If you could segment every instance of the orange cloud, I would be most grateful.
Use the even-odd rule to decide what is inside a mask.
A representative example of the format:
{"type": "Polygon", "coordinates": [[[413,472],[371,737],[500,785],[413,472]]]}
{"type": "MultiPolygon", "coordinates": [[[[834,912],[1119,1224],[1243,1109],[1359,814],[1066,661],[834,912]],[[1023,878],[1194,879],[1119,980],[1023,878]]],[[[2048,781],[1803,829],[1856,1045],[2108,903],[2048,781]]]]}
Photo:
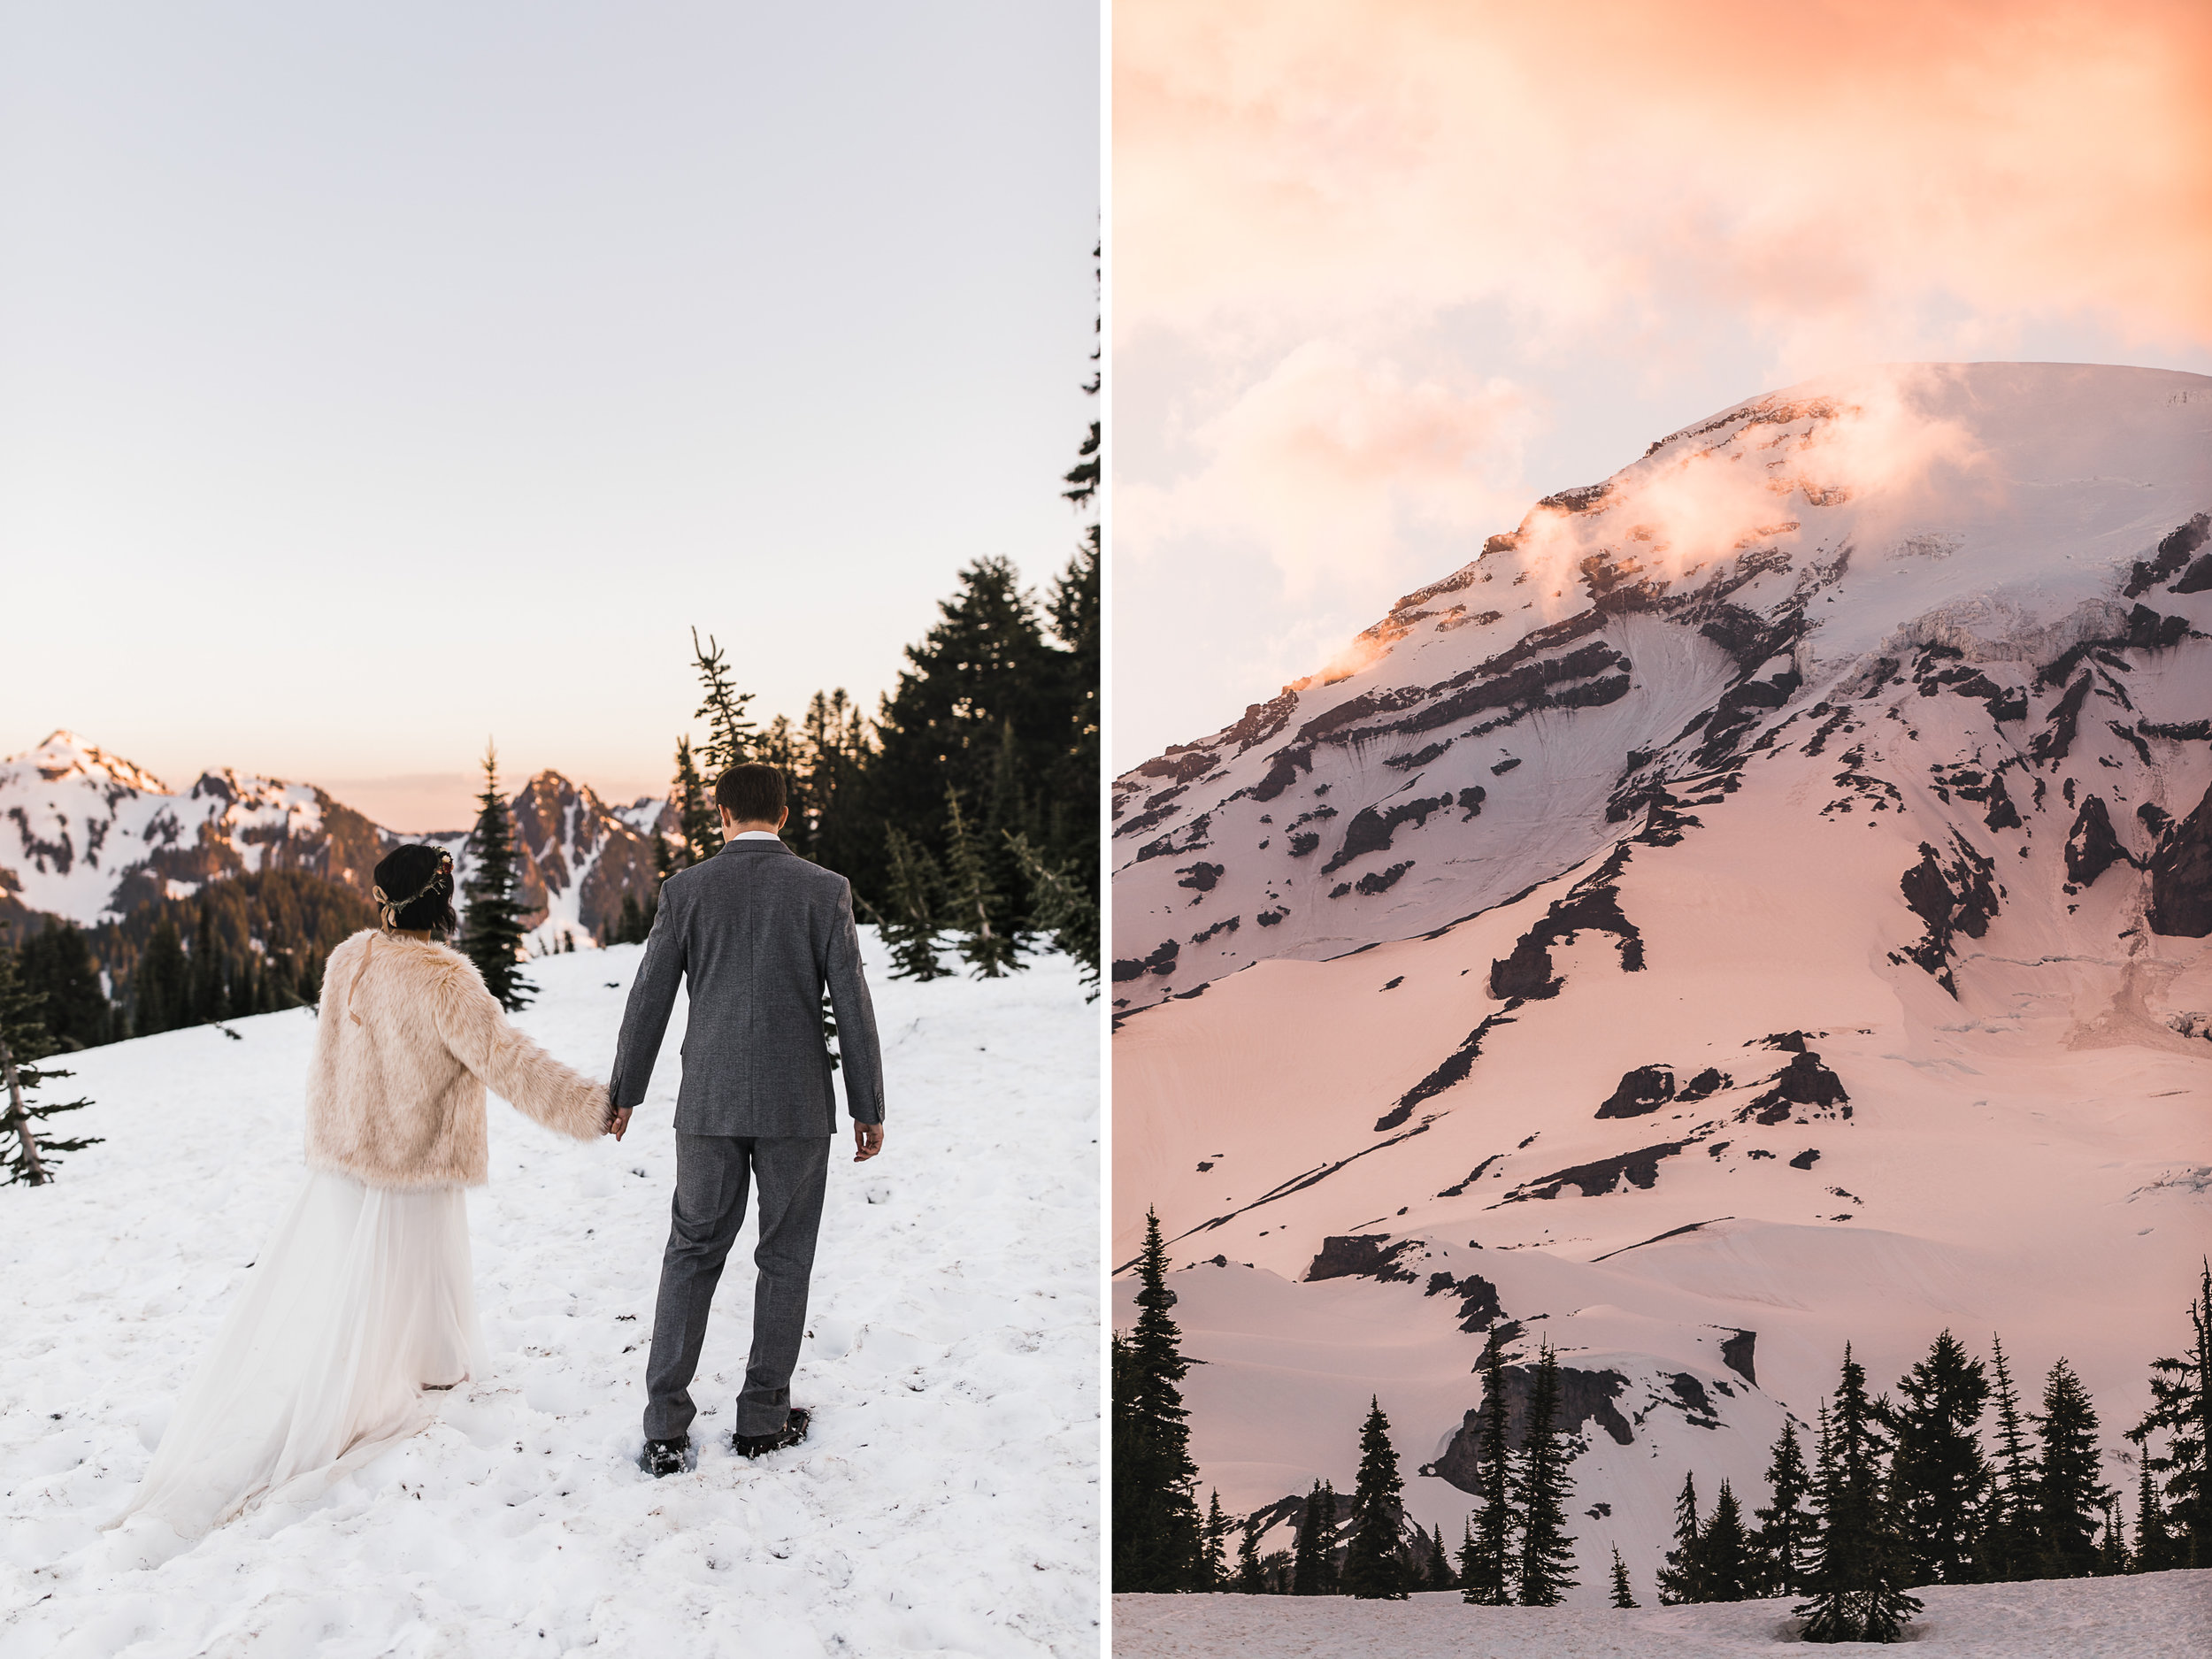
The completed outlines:
{"type": "Polygon", "coordinates": [[[1965,311],[1964,337],[1989,336],[1994,317],[2095,311],[2143,342],[2212,338],[2212,6],[2186,3],[1958,0],[1757,8],[1704,0],[1589,0],[1531,7],[1445,0],[1122,0],[1114,12],[1117,333],[1203,326],[1233,313],[1242,328],[1325,326],[1348,307],[1417,313],[1501,298],[1555,334],[1678,295],[1738,306],[1772,342],[1785,379],[1897,350],[1899,332],[1939,294],[1965,311]]]}

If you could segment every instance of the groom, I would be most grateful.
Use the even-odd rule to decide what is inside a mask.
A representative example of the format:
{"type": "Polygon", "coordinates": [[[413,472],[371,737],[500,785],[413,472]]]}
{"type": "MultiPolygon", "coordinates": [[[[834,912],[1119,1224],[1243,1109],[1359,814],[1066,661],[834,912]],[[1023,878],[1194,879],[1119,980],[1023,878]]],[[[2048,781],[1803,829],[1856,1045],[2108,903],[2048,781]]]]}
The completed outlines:
{"type": "Polygon", "coordinates": [[[760,1188],[752,1346],[730,1444],[749,1458],[803,1440],[810,1415],[789,1404],[789,1384],[802,1338],[835,1117],[835,1099],[820,1011],[825,984],[834,1010],[857,1162],[873,1158],[883,1147],[881,1062],[870,995],[863,976],[849,882],[792,853],[778,834],[787,815],[784,775],[770,764],[745,764],[724,772],[714,787],[726,844],[717,856],[669,877],[624,1014],[609,1090],[615,1110],[608,1130],[619,1139],[647,1088],[680,982],[689,979],[689,1010],[676,1114],[677,1179],[648,1364],[644,1467],[658,1478],[686,1468],[695,1407],[690,1393],[715,1288],[746,1211],[749,1181],[760,1188]]]}

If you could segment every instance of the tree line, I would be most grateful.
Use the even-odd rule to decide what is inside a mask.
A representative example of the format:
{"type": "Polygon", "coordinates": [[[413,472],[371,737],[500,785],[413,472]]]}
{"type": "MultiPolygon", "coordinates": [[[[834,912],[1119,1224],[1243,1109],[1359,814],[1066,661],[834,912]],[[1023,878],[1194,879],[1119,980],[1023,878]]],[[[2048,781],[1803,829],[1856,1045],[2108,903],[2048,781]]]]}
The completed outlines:
{"type": "MultiPolygon", "coordinates": [[[[1909,1586],[2154,1571],[2212,1564],[2212,1500],[2206,1471],[2212,1432],[2212,1263],[2187,1314],[2189,1338],[2181,1356],[2152,1362],[2152,1409],[2124,1436],[2135,1447],[2136,1491],[2124,1497],[2100,1479],[2098,1417],[2084,1386],[2062,1357],[2044,1379],[2039,1413],[2024,1409],[2000,1340],[1986,1367],[1946,1330],[1889,1394],[1870,1397],[1865,1371],[1847,1348],[1835,1395],[1819,1409],[1809,1465],[1796,1421],[1786,1421],[1765,1475],[1769,1504],[1748,1511],[1725,1479],[1704,1512],[1690,1472],[1678,1501],[1675,1540],[1655,1585],[1661,1605],[1793,1596],[1808,1641],[1896,1640],[1920,1604],[1909,1586]],[[1993,1408],[1993,1451],[1983,1436],[1993,1408]]],[[[1574,1583],[1565,1517],[1571,1488],[1555,1355],[1540,1348],[1520,1448],[1509,1448],[1502,1340],[1493,1331],[1477,1369],[1484,1379],[1475,1497],[1455,1560],[1440,1529],[1425,1533],[1404,1519],[1397,1462],[1379,1399],[1361,1424],[1359,1475],[1348,1505],[1322,1480],[1293,1509],[1293,1545],[1262,1556],[1257,1546],[1270,1510],[1232,1522],[1214,1493],[1202,1515],[1179,1385],[1187,1375],[1156,1217],[1148,1214],[1134,1325],[1112,1340],[1113,1583],[1116,1592],[1337,1594],[1380,1599],[1455,1587],[1473,1604],[1553,1606],[1574,1583]]],[[[1609,1582],[1615,1606],[1638,1606],[1629,1571],[1615,1546],[1609,1582]]]]}

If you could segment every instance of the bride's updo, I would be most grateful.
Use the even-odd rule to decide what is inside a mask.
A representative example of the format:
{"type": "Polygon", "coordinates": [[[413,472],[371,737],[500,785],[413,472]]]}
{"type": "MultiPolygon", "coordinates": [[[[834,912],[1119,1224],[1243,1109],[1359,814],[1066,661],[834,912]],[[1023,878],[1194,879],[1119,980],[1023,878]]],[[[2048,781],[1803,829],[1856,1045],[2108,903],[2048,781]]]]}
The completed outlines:
{"type": "Polygon", "coordinates": [[[455,889],[451,854],[429,844],[409,844],[395,849],[374,867],[374,896],[384,931],[427,931],[442,938],[457,933],[459,923],[451,901],[455,889]]]}

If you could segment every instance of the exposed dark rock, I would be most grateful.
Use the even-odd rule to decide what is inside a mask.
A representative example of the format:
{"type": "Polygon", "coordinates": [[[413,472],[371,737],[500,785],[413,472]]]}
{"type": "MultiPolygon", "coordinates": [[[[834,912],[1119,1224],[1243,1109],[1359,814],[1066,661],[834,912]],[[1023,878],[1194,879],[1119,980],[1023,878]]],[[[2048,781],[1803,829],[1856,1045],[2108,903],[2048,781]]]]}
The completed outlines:
{"type": "Polygon", "coordinates": [[[1624,1074],[1615,1092],[1600,1106],[1595,1114],[1596,1118],[1628,1118],[1656,1112],[1675,1099],[1675,1080],[1671,1068],[1655,1064],[1637,1068],[1624,1074]]]}
{"type": "Polygon", "coordinates": [[[2105,802],[2093,795],[2083,801],[2070,833],[2064,852],[2069,880],[2078,886],[2087,887],[2116,863],[2134,863],[2116,836],[2105,802]]]}
{"type": "Polygon", "coordinates": [[[1692,1104],[1732,1086],[1732,1079],[1717,1069],[1709,1067],[1694,1077],[1676,1097],[1680,1102],[1692,1104]]]}
{"type": "MultiPolygon", "coordinates": [[[[1578,1435],[1593,1421],[1620,1445],[1633,1444],[1633,1428],[1612,1402],[1628,1387],[1627,1376],[1611,1370],[1590,1371],[1560,1365],[1556,1373],[1561,1395],[1556,1423],[1568,1435],[1578,1435]]],[[[1463,1492],[1478,1493],[1486,1418],[1483,1406],[1466,1411],[1463,1423],[1434,1464],[1423,1466],[1421,1473],[1440,1478],[1463,1492]]],[[[1519,1451],[1525,1440],[1535,1366],[1517,1364],[1502,1367],[1500,1376],[1507,1397],[1505,1442],[1509,1450],[1519,1451]]]]}
{"type": "Polygon", "coordinates": [[[1315,1257],[1303,1279],[1307,1283],[1346,1277],[1364,1277],[1388,1281],[1414,1282],[1417,1276],[1414,1271],[1396,1267],[1398,1257],[1420,1248],[1420,1240],[1402,1240],[1386,1247],[1386,1234],[1325,1236],[1321,1251],[1315,1257]]]}
{"type": "Polygon", "coordinates": [[[2147,864],[2152,884],[2147,918],[2152,932],[2164,935],[2202,938],[2212,933],[2212,787],[2189,815],[2162,835],[2147,864]]]}
{"type": "Polygon", "coordinates": [[[1347,826],[1344,841],[1336,854],[1323,867],[1321,874],[1330,875],[1355,858],[1367,853],[1389,849],[1397,826],[1409,821],[1421,827],[1430,814],[1451,807],[1454,797],[1446,795],[1430,798],[1400,802],[1380,811],[1371,805],[1360,810],[1347,826]]]}
{"type": "Polygon", "coordinates": [[[1519,766],[1522,763],[1521,757],[1509,757],[1494,764],[1490,769],[1494,775],[1502,775],[1519,766]]]}
{"type": "Polygon", "coordinates": [[[1454,740],[1448,739],[1441,742],[1428,744],[1417,751],[1386,758],[1383,763],[1386,767],[1411,771],[1423,767],[1438,758],[1449,748],[1454,740]]]}
{"type": "Polygon", "coordinates": [[[1409,860],[1392,865],[1382,871],[1371,872],[1361,877],[1355,885],[1356,890],[1363,895],[1375,895],[1387,890],[1408,871],[1414,866],[1414,861],[1409,860]]]}
{"type": "Polygon", "coordinates": [[[1953,939],[1958,933],[1977,940],[1984,935],[2000,904],[1992,879],[1994,862],[1978,853],[1955,832],[1952,838],[1956,856],[1947,865],[1931,843],[1921,844],[1922,860],[1901,877],[1901,890],[1913,911],[1923,920],[1925,930],[1922,941],[1891,959],[1916,962],[1956,997],[1956,987],[1948,966],[1953,939]]]}
{"type": "Polygon", "coordinates": [[[1455,804],[1463,812],[1462,823],[1471,821],[1480,813],[1486,792],[1483,787],[1476,786],[1460,789],[1455,797],[1455,804]]]}
{"type": "Polygon", "coordinates": [[[1425,1294],[1432,1296],[1445,1292],[1455,1293],[1461,1299],[1461,1331],[1470,1333],[1486,1331],[1503,1315],[1495,1286],[1478,1275],[1469,1275],[1455,1280],[1448,1272],[1432,1274],[1425,1294]]]}
{"type": "Polygon", "coordinates": [[[1310,854],[1318,847],[1320,837],[1317,832],[1293,831],[1288,837],[1290,856],[1302,857],[1310,854]]]}
{"type": "Polygon", "coordinates": [[[1509,1000],[1503,1010],[1488,1017],[1465,1038],[1455,1050],[1401,1098],[1399,1109],[1407,1110],[1464,1079],[1479,1053],[1482,1041],[1494,1026],[1511,1022],[1511,1011],[1522,1005],[1520,998],[1509,1000]]]}
{"type": "MultiPolygon", "coordinates": [[[[2123,592],[2131,599],[2165,581],[2185,565],[2212,533],[2212,518],[2200,512],[2161,541],[2152,561],[2139,561],[2134,564],[2131,579],[2123,592]]],[[[2186,585],[2197,577],[2199,566],[2212,564],[2212,555],[2190,565],[2186,576],[2171,589],[2177,593],[2191,593],[2212,585],[2212,569],[2208,569],[2204,580],[2194,587],[2186,585]]]]}
{"type": "Polygon", "coordinates": [[[2035,762],[2057,762],[2066,757],[2076,736],[2079,712],[2090,687],[2091,675],[2085,672],[2070,685],[2047,718],[2044,728],[2031,741],[2029,753],[2035,762]]]}
{"type": "Polygon", "coordinates": [[[1823,1109],[1839,1105],[1844,1106],[1843,1117],[1849,1117],[1848,1096],[1835,1072],[1822,1064],[1816,1053],[1801,1052],[1771,1080],[1773,1086],[1735,1115],[1738,1122],[1755,1118],[1758,1123],[1770,1125],[1790,1120],[1797,1108],[1823,1109]]]}
{"type": "Polygon", "coordinates": [[[1438,1197],[1455,1197],[1463,1194],[1468,1187],[1475,1184],[1489,1168],[1504,1156],[1501,1153],[1489,1156],[1479,1164],[1460,1182],[1440,1192],[1438,1197]]]}
{"type": "Polygon", "coordinates": [[[2192,563],[2183,576],[2174,583],[2170,591],[2177,595],[2189,595],[2212,588],[2212,554],[2200,557],[2192,563]]]}
{"type": "Polygon", "coordinates": [[[1312,767],[1312,745],[1307,742],[1289,745],[1271,757],[1271,769],[1253,788],[1252,798],[1260,802],[1270,801],[1279,796],[1294,782],[1300,772],[1310,773],[1312,767]]]}
{"type": "Polygon", "coordinates": [[[1148,956],[1137,959],[1117,959],[1112,965],[1111,977],[1116,983],[1139,979],[1148,972],[1162,975],[1173,973],[1175,967],[1175,959],[1179,950],[1179,941],[1171,939],[1162,943],[1148,956]]]}
{"type": "Polygon", "coordinates": [[[1224,865],[1202,861],[1188,866],[1179,867],[1176,872],[1185,878],[1175,884],[1179,887],[1194,890],[1202,894],[1212,890],[1225,870],[1224,865]]]}
{"type": "Polygon", "coordinates": [[[1754,1355],[1756,1339],[1756,1331],[1738,1329],[1722,1342],[1721,1350],[1724,1363],[1754,1386],[1756,1386],[1754,1355]]]}
{"type": "Polygon", "coordinates": [[[1340,898],[1353,891],[1350,882],[1340,882],[1329,890],[1327,896],[1332,899],[1340,898]]]}
{"type": "Polygon", "coordinates": [[[1640,971],[1644,965],[1640,932],[1620,910],[1616,884],[1629,857],[1629,845],[1624,842],[1594,871],[1549,907],[1545,917],[1520,937],[1509,958],[1493,961],[1490,982],[1494,996],[1539,999],[1555,995],[1563,982],[1552,977],[1549,949],[1586,929],[1610,932],[1620,938],[1621,964],[1624,971],[1640,971]]]}
{"type": "Polygon", "coordinates": [[[2169,649],[2190,634],[2190,626],[2185,617],[2160,614],[2139,603],[2131,610],[2125,642],[2131,647],[2142,649],[2169,649]]]}
{"type": "Polygon", "coordinates": [[[1270,910],[1259,912],[1256,917],[1256,923],[1262,926],[1271,926],[1278,925],[1287,917],[1287,910],[1270,910]]]}
{"type": "Polygon", "coordinates": [[[1821,1156],[1817,1148],[1808,1148],[1789,1160],[1790,1167],[1802,1171],[1809,1171],[1821,1156]]]}
{"type": "Polygon", "coordinates": [[[1718,1429],[1719,1421],[1717,1410],[1700,1380],[1690,1373],[1675,1373],[1668,1379],[1670,1390],[1674,1394],[1689,1422],[1697,1426],[1710,1429],[1718,1429]]]}
{"type": "Polygon", "coordinates": [[[1772,1049],[1802,1055],[1809,1051],[1808,1033],[1802,1031],[1792,1031],[1787,1033],[1771,1033],[1759,1041],[1760,1045],[1772,1049]]]}
{"type": "Polygon", "coordinates": [[[1554,1200],[1566,1186],[1575,1186],[1584,1197],[1594,1197],[1612,1192],[1624,1176],[1631,1186],[1646,1190],[1655,1186],[1658,1162],[1679,1153],[1687,1142],[1677,1141],[1655,1145],[1559,1171],[1521,1185],[1500,1202],[1520,1202],[1531,1199],[1554,1200]]]}
{"type": "Polygon", "coordinates": [[[1557,995],[1564,981],[1553,977],[1551,957],[1538,932],[1532,930],[1517,941],[1513,953],[1506,959],[1493,959],[1489,979],[1492,996],[1540,1001],[1557,995]]]}

